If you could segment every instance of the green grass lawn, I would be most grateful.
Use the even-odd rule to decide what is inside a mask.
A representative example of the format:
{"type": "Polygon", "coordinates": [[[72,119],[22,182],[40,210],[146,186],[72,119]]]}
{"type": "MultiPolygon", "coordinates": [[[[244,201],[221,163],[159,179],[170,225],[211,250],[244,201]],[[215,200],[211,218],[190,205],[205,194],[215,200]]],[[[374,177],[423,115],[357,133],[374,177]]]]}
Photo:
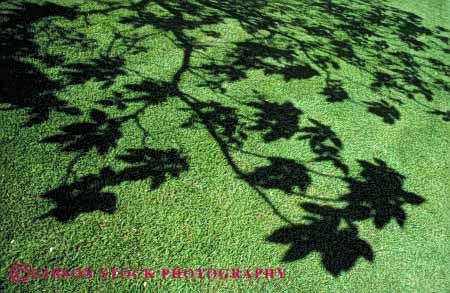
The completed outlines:
{"type": "Polygon", "coordinates": [[[8,1],[0,3],[0,232],[0,291],[121,291],[146,289],[150,291],[254,291],[391,291],[444,292],[450,289],[450,217],[448,201],[450,186],[450,2],[446,0],[351,1],[339,0],[130,0],[100,1],[96,0],[8,1]],[[31,280],[23,284],[10,281],[10,266],[20,262],[35,268],[152,268],[157,272],[163,268],[281,268],[286,271],[283,279],[164,279],[124,278],[101,280],[96,273],[93,279],[31,280]]]}

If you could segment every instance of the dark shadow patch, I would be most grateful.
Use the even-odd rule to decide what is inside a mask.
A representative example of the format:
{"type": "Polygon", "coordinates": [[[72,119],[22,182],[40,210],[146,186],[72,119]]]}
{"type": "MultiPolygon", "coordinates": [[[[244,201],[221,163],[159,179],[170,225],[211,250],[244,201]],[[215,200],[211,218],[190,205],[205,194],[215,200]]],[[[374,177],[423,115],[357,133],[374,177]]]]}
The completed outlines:
{"type": "Polygon", "coordinates": [[[173,87],[169,82],[148,80],[145,80],[138,84],[129,84],[124,86],[124,92],[114,92],[110,98],[101,100],[96,103],[106,107],[115,107],[119,110],[124,110],[128,108],[129,104],[136,103],[142,103],[145,105],[157,105],[165,102],[171,97],[176,96],[176,91],[173,87]],[[138,97],[134,97],[126,98],[123,96],[126,94],[136,95],[138,97]]]}
{"type": "MultiPolygon", "coordinates": [[[[310,223],[281,228],[273,232],[266,241],[278,243],[291,245],[283,258],[283,262],[290,262],[305,258],[311,253],[320,253],[323,265],[327,271],[336,277],[346,271],[350,270],[361,257],[371,262],[374,260],[374,253],[369,243],[358,236],[359,232],[356,226],[350,225],[346,227],[341,227],[342,221],[341,210],[326,206],[312,206],[314,211],[314,216],[310,216],[306,218],[310,223]]],[[[308,209],[308,204],[303,207],[308,209]]]]}
{"type": "Polygon", "coordinates": [[[273,70],[267,69],[266,72],[268,74],[279,74],[283,76],[285,81],[289,81],[294,79],[308,79],[313,77],[319,75],[319,72],[308,65],[294,65],[290,66],[286,66],[281,68],[274,68],[273,70]]]}
{"type": "Polygon", "coordinates": [[[158,188],[167,180],[168,176],[175,178],[179,177],[182,172],[188,171],[189,165],[186,157],[180,154],[178,150],[174,149],[166,150],[159,150],[147,148],[142,149],[128,149],[127,154],[119,156],[117,158],[134,166],[128,167],[117,176],[116,180],[121,181],[133,181],[151,178],[152,181],[151,186],[151,190],[154,190],[158,188]]]}
{"type": "Polygon", "coordinates": [[[142,102],[154,105],[159,104],[165,102],[168,98],[172,96],[176,96],[177,92],[176,88],[174,88],[172,84],[168,82],[160,81],[146,80],[138,84],[134,84],[126,85],[125,88],[127,90],[134,93],[139,93],[142,95],[136,98],[124,99],[125,103],[134,102],[142,102]]]}
{"type": "Polygon", "coordinates": [[[373,76],[374,76],[374,80],[371,85],[372,90],[378,92],[376,91],[380,91],[383,87],[388,88],[393,88],[398,87],[398,86],[392,75],[384,72],[375,72],[373,76]]]}
{"type": "Polygon", "coordinates": [[[326,96],[328,96],[327,97],[326,101],[331,103],[342,102],[351,98],[343,87],[342,85],[342,81],[333,79],[331,80],[327,79],[325,88],[323,89],[322,94],[326,96]]]}
{"type": "Polygon", "coordinates": [[[389,104],[386,100],[382,100],[378,102],[365,102],[366,105],[368,105],[368,112],[369,112],[383,118],[383,122],[389,124],[393,124],[398,120],[400,120],[400,113],[394,106],[389,104]]]}
{"type": "Polygon", "coordinates": [[[75,151],[86,152],[92,149],[96,149],[100,154],[104,154],[111,148],[115,147],[122,134],[119,128],[120,126],[120,121],[108,117],[106,113],[100,110],[95,109],[91,111],[90,116],[92,122],[85,122],[75,123],[61,128],[63,133],[46,138],[41,142],[48,143],[53,143],[60,144],[62,148],[65,152],[73,152],[75,151]]]}
{"type": "Polygon", "coordinates": [[[10,8],[6,8],[0,12],[0,23],[1,27],[0,34],[0,103],[9,104],[11,110],[18,109],[25,109],[28,113],[28,121],[23,125],[28,127],[48,120],[52,111],[59,112],[69,115],[80,115],[81,111],[56,97],[55,92],[63,88],[62,84],[47,77],[36,65],[24,60],[24,58],[34,58],[44,61],[51,59],[58,60],[59,56],[42,56],[34,39],[33,24],[50,17],[61,17],[70,20],[74,19],[77,14],[76,10],[50,3],[37,4],[25,3],[16,3],[10,8]]]}
{"type": "Polygon", "coordinates": [[[267,157],[271,164],[269,166],[259,167],[252,172],[244,176],[243,179],[253,186],[259,186],[268,189],[278,189],[289,194],[296,193],[304,193],[311,183],[311,179],[306,168],[302,165],[293,160],[276,157],[267,157]]]}
{"type": "MultiPolygon", "coordinates": [[[[194,110],[194,112],[188,120],[180,126],[184,128],[191,128],[197,125],[207,125],[208,128],[213,131],[224,140],[226,144],[242,146],[243,142],[247,137],[247,135],[244,131],[244,128],[239,119],[238,111],[236,108],[225,106],[220,103],[214,101],[204,102],[199,101],[190,105],[194,110]]],[[[186,110],[192,110],[191,108],[186,110]]]]}
{"type": "Polygon", "coordinates": [[[55,217],[58,221],[66,223],[73,220],[83,213],[88,213],[96,211],[101,211],[110,214],[116,210],[116,197],[114,193],[108,192],[102,192],[102,189],[107,186],[114,176],[114,172],[110,168],[105,168],[97,175],[91,174],[82,177],[71,184],[63,185],[40,196],[43,198],[52,200],[55,204],[55,207],[47,213],[37,218],[36,220],[44,219],[50,217],[55,217]]]}
{"type": "Polygon", "coordinates": [[[335,167],[341,170],[344,174],[348,174],[349,170],[348,166],[342,162],[342,159],[340,155],[340,151],[342,150],[342,143],[334,131],[328,126],[314,119],[308,119],[314,126],[306,127],[301,129],[301,133],[305,133],[299,137],[299,140],[308,140],[312,152],[318,156],[313,160],[316,162],[321,162],[328,161],[332,163],[335,167]]]}
{"type": "Polygon", "coordinates": [[[254,126],[248,127],[248,130],[262,131],[266,133],[263,135],[264,141],[269,142],[275,141],[283,138],[288,139],[290,138],[300,131],[299,124],[299,116],[304,113],[290,102],[285,102],[282,104],[275,102],[267,102],[263,97],[259,97],[259,101],[247,103],[246,105],[261,111],[256,114],[257,118],[254,126]]]}
{"type": "Polygon", "coordinates": [[[103,56],[90,60],[89,62],[83,63],[67,64],[69,65],[64,66],[64,74],[69,80],[69,84],[82,84],[88,81],[92,80],[96,82],[100,82],[102,84],[101,89],[105,89],[113,85],[116,78],[120,76],[126,75],[127,72],[123,69],[124,64],[124,59],[121,57],[114,57],[103,56]]]}
{"type": "Polygon", "coordinates": [[[296,66],[286,66],[274,64],[273,60],[279,64],[285,63],[293,63],[295,52],[292,48],[280,48],[266,45],[251,41],[235,42],[235,49],[226,56],[227,64],[206,64],[199,67],[202,71],[207,72],[212,75],[219,75],[225,80],[233,82],[243,79],[247,77],[247,71],[251,69],[258,69],[263,70],[265,74],[283,74],[285,79],[290,79],[296,74],[308,76],[313,75],[315,70],[306,65],[296,66]]]}
{"type": "Polygon", "coordinates": [[[351,209],[369,208],[371,217],[376,227],[381,229],[394,218],[401,227],[406,220],[406,213],[402,207],[404,204],[418,205],[424,202],[424,199],[418,195],[404,190],[403,187],[405,177],[393,169],[388,167],[386,163],[379,159],[375,159],[375,163],[364,161],[358,161],[363,169],[361,172],[362,180],[347,177],[346,181],[351,192],[341,197],[342,200],[348,203],[351,209]]]}

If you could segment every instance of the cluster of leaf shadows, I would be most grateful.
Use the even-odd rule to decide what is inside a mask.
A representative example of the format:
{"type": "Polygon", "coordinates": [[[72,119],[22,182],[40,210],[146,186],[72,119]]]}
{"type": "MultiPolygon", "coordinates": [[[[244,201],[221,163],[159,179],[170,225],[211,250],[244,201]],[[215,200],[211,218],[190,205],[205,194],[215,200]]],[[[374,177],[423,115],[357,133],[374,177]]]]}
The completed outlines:
{"type": "Polygon", "coordinates": [[[232,0],[190,0],[184,1],[140,0],[136,1],[96,1],[98,8],[67,7],[49,3],[34,4],[23,1],[7,1],[2,5],[0,41],[2,77],[0,101],[11,109],[25,109],[29,115],[28,126],[47,121],[53,111],[69,115],[89,115],[88,120],[61,126],[59,133],[46,138],[41,142],[59,145],[64,152],[76,154],[61,185],[41,195],[55,203],[55,207],[39,219],[51,216],[63,222],[73,220],[83,213],[97,211],[112,213],[116,208],[116,194],[105,189],[128,181],[149,180],[151,190],[189,170],[188,155],[177,149],[157,149],[147,145],[145,138],[153,133],[141,120],[146,113],[169,99],[179,99],[191,116],[179,127],[188,128],[199,125],[209,133],[237,178],[246,182],[286,224],[266,239],[272,242],[288,244],[289,248],[283,259],[288,262],[300,259],[313,252],[321,253],[324,267],[335,276],[350,269],[360,257],[372,262],[375,254],[370,244],[359,236],[358,222],[371,220],[380,230],[393,219],[402,227],[407,219],[404,205],[417,205],[425,201],[421,196],[403,190],[404,176],[380,159],[359,162],[361,170],[359,177],[353,177],[341,154],[343,143],[331,126],[313,118],[289,101],[275,103],[255,89],[252,97],[237,97],[228,93],[225,84],[247,79],[250,71],[260,71],[267,75],[281,76],[286,83],[296,80],[308,80],[321,76],[324,81],[320,93],[328,104],[350,103],[367,109],[367,114],[379,116],[384,124],[391,125],[401,119],[401,105],[411,103],[433,115],[441,116],[444,121],[450,121],[448,110],[430,107],[435,93],[450,92],[448,63],[425,54],[432,49],[448,55],[449,31],[443,27],[427,28],[419,16],[391,7],[383,1],[350,1],[308,0],[285,3],[265,0],[236,1],[232,0]],[[82,20],[87,27],[98,17],[113,16],[117,26],[127,25],[127,32],[113,29],[110,45],[94,59],[81,62],[66,62],[64,56],[50,55],[35,41],[36,23],[43,29],[53,28],[54,41],[84,50],[92,50],[97,44],[76,30],[55,28],[55,18],[67,21],[82,20]],[[162,32],[182,53],[178,67],[170,80],[154,79],[127,67],[127,59],[149,51],[141,42],[151,37],[154,30],[162,32]],[[78,176],[69,180],[79,159],[92,150],[101,157],[117,147],[125,123],[133,123],[143,136],[142,147],[131,149],[115,158],[129,165],[121,171],[102,166],[100,173],[78,176]],[[112,88],[118,78],[133,74],[142,77],[141,83],[124,85],[108,98],[99,101],[86,113],[57,97],[57,93],[69,86],[97,82],[102,90],[112,88]],[[289,140],[307,143],[315,159],[307,162],[297,159],[269,156],[246,149],[247,138],[258,135],[264,144],[289,140]],[[220,39],[221,33],[210,28],[233,20],[249,38],[228,44],[223,56],[209,56],[208,49],[219,44],[204,41],[192,32],[200,32],[203,37],[220,39]],[[288,194],[296,194],[303,200],[301,205],[307,215],[302,223],[294,223],[277,208],[268,195],[267,189],[276,189],[288,194]],[[368,90],[381,99],[377,101],[360,99],[349,94],[345,88],[350,81],[342,73],[342,64],[355,67],[371,79],[368,90]],[[344,182],[349,192],[334,200],[307,195],[312,183],[312,174],[344,182]],[[205,100],[184,92],[180,85],[183,74],[193,74],[201,79],[200,85],[237,104],[233,106],[214,100],[205,100]],[[254,167],[253,171],[244,171],[233,157],[235,152],[266,159],[267,165],[254,167]],[[41,71],[41,67],[58,68],[64,77],[56,82],[41,71]],[[315,170],[316,163],[331,164],[339,175],[328,175],[315,170]],[[128,11],[118,19],[116,11],[128,11]],[[252,111],[252,115],[242,114],[244,108],[252,111]],[[111,116],[110,109],[124,114],[111,116]],[[192,62],[200,55],[204,63],[192,62]],[[147,25],[152,27],[151,33],[145,34],[147,25]],[[38,67],[30,58],[40,63],[38,67]]]}
{"type": "Polygon", "coordinates": [[[338,201],[346,204],[341,208],[337,208],[330,205],[321,205],[314,203],[301,203],[302,208],[310,214],[304,218],[308,222],[304,224],[296,224],[281,228],[267,238],[271,242],[287,244],[290,246],[283,259],[287,261],[294,261],[305,257],[312,252],[320,253],[324,267],[333,275],[337,276],[351,268],[360,257],[372,262],[375,254],[370,244],[359,236],[358,221],[372,220],[377,229],[381,229],[393,219],[402,227],[406,219],[406,214],[402,206],[409,204],[414,205],[420,204],[425,200],[420,196],[403,189],[404,177],[396,171],[388,167],[386,162],[376,158],[374,162],[363,161],[359,162],[362,168],[361,174],[362,180],[350,177],[343,177],[342,180],[348,184],[349,193],[341,196],[338,201]]]}

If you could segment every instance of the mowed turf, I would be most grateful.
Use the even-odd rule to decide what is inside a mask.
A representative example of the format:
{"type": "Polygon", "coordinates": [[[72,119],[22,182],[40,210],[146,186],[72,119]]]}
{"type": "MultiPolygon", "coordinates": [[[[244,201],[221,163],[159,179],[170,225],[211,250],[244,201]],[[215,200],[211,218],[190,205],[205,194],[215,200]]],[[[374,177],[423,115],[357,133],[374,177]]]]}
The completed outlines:
{"type": "Polygon", "coordinates": [[[0,126],[0,248],[0,287],[9,291],[139,291],[251,291],[395,291],[440,292],[448,290],[450,258],[450,216],[448,212],[450,148],[450,4],[447,0],[359,1],[316,0],[294,1],[196,1],[99,1],[63,0],[59,1],[5,1],[0,4],[0,126]],[[102,280],[96,273],[93,279],[43,279],[14,284],[10,279],[10,266],[20,262],[35,268],[150,268],[157,272],[155,279],[123,278],[102,280]],[[283,279],[171,279],[162,279],[159,273],[162,268],[282,268],[286,273],[283,279]]]}

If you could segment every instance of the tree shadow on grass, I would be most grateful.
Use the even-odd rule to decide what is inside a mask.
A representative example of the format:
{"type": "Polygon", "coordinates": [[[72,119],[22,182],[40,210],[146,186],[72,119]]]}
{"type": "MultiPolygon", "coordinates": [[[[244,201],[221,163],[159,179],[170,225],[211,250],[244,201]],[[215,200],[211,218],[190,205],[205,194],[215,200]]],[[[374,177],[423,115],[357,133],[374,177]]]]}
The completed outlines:
{"type": "MultiPolygon", "coordinates": [[[[117,112],[129,110],[131,102],[137,111],[117,114],[113,117],[103,109],[91,108],[89,121],[62,125],[60,133],[46,138],[42,142],[59,144],[64,152],[82,155],[94,149],[98,155],[105,155],[117,146],[122,134],[121,126],[126,122],[134,123],[145,138],[150,132],[141,123],[140,118],[150,106],[159,105],[172,96],[184,103],[191,116],[180,128],[200,126],[210,134],[233,172],[263,198],[277,216],[289,225],[276,231],[267,240],[290,245],[284,261],[295,261],[315,252],[320,252],[325,269],[335,276],[351,269],[360,257],[372,262],[375,256],[371,245],[361,237],[358,225],[361,221],[372,220],[376,228],[381,229],[393,220],[402,226],[407,218],[404,205],[419,205],[424,201],[421,197],[403,189],[404,177],[377,158],[374,163],[361,161],[361,178],[348,177],[350,172],[341,155],[343,143],[331,127],[311,117],[309,127],[299,127],[300,115],[307,115],[290,102],[270,102],[262,97],[243,104],[257,110],[254,117],[243,117],[239,108],[211,99],[207,101],[185,93],[180,85],[184,73],[193,73],[202,80],[201,86],[226,94],[225,84],[245,80],[254,69],[266,75],[280,75],[285,82],[307,83],[307,79],[322,76],[326,85],[318,90],[330,105],[359,98],[346,92],[346,79],[339,73],[344,64],[364,73],[373,83],[363,85],[373,93],[394,92],[399,105],[424,98],[430,103],[437,90],[446,89],[448,74],[445,61],[420,55],[434,44],[440,53],[448,54],[448,30],[439,27],[428,29],[419,16],[392,7],[383,2],[306,0],[287,4],[262,0],[240,1],[154,1],[142,0],[131,3],[103,2],[101,8],[78,12],[88,26],[97,15],[110,16],[119,10],[124,13],[115,24],[128,26],[126,30],[115,30],[108,48],[97,57],[84,62],[65,64],[63,56],[40,56],[30,24],[51,16],[58,16],[70,20],[76,17],[73,10],[53,4],[14,4],[5,23],[6,30],[0,31],[3,70],[7,77],[2,82],[0,101],[21,109],[27,109],[31,115],[29,125],[46,121],[52,111],[73,115],[80,114],[79,110],[56,98],[55,92],[73,84],[82,84],[90,80],[101,83],[101,89],[117,86],[111,97],[97,102],[97,107],[116,107],[117,112]],[[141,41],[154,36],[154,29],[165,36],[183,55],[171,80],[158,80],[133,70],[142,80],[136,84],[119,85],[114,82],[131,74],[124,64],[146,50],[141,41]],[[336,206],[307,203],[300,204],[308,215],[303,223],[293,223],[276,208],[265,189],[276,189],[288,194],[304,195],[312,183],[312,174],[343,181],[350,191],[333,202],[336,206]],[[268,160],[267,166],[254,166],[253,172],[245,173],[233,156],[232,150],[245,151],[247,136],[252,133],[263,133],[262,142],[267,143],[291,138],[308,141],[311,153],[316,157],[310,162],[247,152],[244,153],[268,160]],[[223,33],[211,31],[211,25],[230,25],[245,33],[224,50],[222,56],[208,56],[208,48],[216,46],[203,38],[221,37],[223,33]],[[62,75],[68,80],[67,85],[50,79],[35,65],[21,59],[30,56],[44,63],[50,59],[61,65],[62,75]],[[331,162],[344,176],[322,174],[312,168],[313,162],[331,162]],[[192,58],[205,57],[205,62],[193,65],[192,58]],[[438,79],[424,71],[440,72],[438,79]],[[118,50],[125,53],[119,57],[112,55],[118,50]],[[21,88],[23,79],[31,80],[21,88]],[[193,30],[202,31],[199,38],[193,30]],[[146,35],[146,26],[152,27],[146,35]],[[247,121],[255,123],[248,128],[247,121]],[[160,16],[156,10],[165,11],[160,16]]],[[[86,212],[101,211],[111,214],[116,208],[116,194],[105,189],[126,182],[151,179],[150,190],[156,189],[169,179],[178,177],[189,168],[187,158],[177,150],[159,150],[147,147],[144,142],[141,148],[128,150],[116,159],[130,165],[119,172],[104,166],[98,174],[84,175],[69,182],[65,179],[61,185],[41,196],[55,202],[55,207],[41,218],[52,216],[63,222],[67,222],[86,212]]],[[[386,124],[393,124],[401,118],[401,111],[384,100],[358,104],[367,107],[368,113],[381,117],[386,124]]],[[[434,108],[431,114],[446,117],[443,111],[434,108]]],[[[72,173],[72,162],[67,169],[68,175],[72,173]]],[[[68,35],[61,33],[62,40],[68,35]]]]}

